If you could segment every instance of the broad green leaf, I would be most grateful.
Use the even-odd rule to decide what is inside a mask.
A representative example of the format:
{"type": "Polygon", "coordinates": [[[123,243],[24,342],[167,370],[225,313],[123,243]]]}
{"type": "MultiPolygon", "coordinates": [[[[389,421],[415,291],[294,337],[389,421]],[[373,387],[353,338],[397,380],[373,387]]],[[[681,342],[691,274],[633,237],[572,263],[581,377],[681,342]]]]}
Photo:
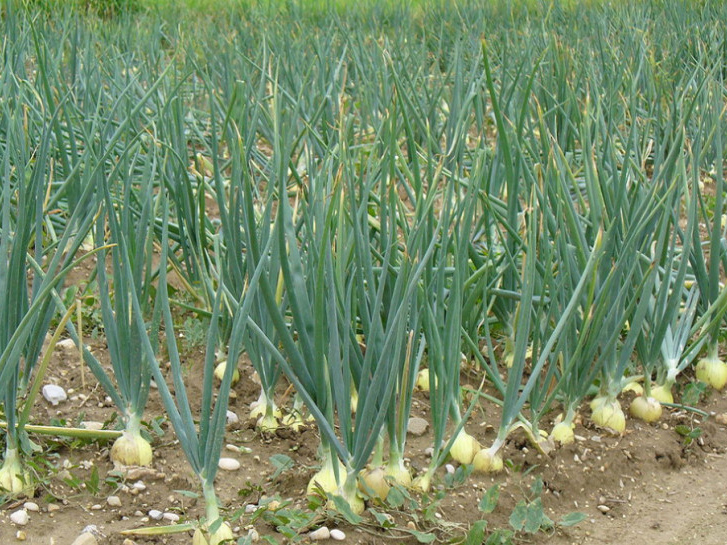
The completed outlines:
{"type": "Polygon", "coordinates": [[[284,454],[275,454],[269,458],[272,465],[276,468],[275,471],[271,477],[272,480],[274,480],[283,473],[294,466],[294,461],[288,456],[284,454]]]}
{"type": "Polygon", "coordinates": [[[572,512],[563,516],[559,522],[559,526],[564,527],[568,527],[576,525],[583,521],[587,518],[587,514],[580,512],[572,512]]]}
{"type": "Polygon", "coordinates": [[[406,532],[410,534],[416,538],[418,542],[426,544],[431,543],[436,539],[436,535],[432,533],[428,532],[422,532],[420,531],[407,529],[406,532]]]}
{"type": "Polygon", "coordinates": [[[478,508],[481,512],[487,513],[491,513],[496,507],[498,503],[499,497],[499,484],[496,484],[490,487],[482,498],[479,503],[478,508]]]}
{"type": "Polygon", "coordinates": [[[472,525],[465,538],[464,545],[481,545],[484,541],[487,524],[487,520],[479,520],[472,525]]]}
{"type": "Polygon", "coordinates": [[[332,498],[335,505],[337,511],[350,523],[355,525],[360,524],[363,520],[363,518],[352,511],[350,504],[343,498],[337,495],[333,495],[332,498]]]}
{"type": "Polygon", "coordinates": [[[526,502],[522,499],[516,506],[509,518],[509,522],[512,528],[517,531],[521,531],[525,525],[527,518],[528,511],[526,502]]]}

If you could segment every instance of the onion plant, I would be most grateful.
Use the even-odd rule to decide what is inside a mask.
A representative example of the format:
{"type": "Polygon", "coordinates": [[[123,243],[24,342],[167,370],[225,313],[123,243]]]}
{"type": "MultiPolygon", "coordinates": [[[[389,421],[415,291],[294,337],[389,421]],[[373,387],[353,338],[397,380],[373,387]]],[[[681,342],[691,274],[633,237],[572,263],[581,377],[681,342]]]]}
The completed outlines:
{"type": "Polygon", "coordinates": [[[141,420],[148,397],[151,380],[150,364],[144,351],[136,322],[139,318],[132,310],[132,295],[141,302],[142,308],[148,312],[151,293],[151,279],[156,275],[152,263],[154,233],[153,224],[158,211],[157,207],[158,199],[153,196],[153,172],[147,172],[137,193],[130,177],[120,184],[120,195],[113,199],[108,183],[102,183],[101,190],[104,194],[104,215],[96,222],[96,245],[104,245],[107,226],[112,246],[111,251],[112,286],[107,276],[107,250],[100,251],[96,269],[104,328],[115,387],[110,376],[91,353],[86,359],[93,373],[105,387],[121,414],[124,434],[114,442],[109,456],[116,466],[146,466],[152,463],[152,450],[150,444],[141,434],[141,420]],[[132,211],[132,198],[136,194],[140,208],[138,218],[132,211]]]}
{"type": "MultiPolygon", "coordinates": [[[[204,361],[204,371],[200,412],[197,418],[193,417],[191,401],[188,396],[184,377],[185,373],[178,350],[169,300],[166,268],[161,266],[159,274],[159,286],[157,292],[157,303],[161,311],[165,332],[167,351],[170,359],[173,394],[155,353],[154,344],[145,325],[140,302],[135,292],[131,292],[131,299],[137,332],[140,337],[145,356],[151,365],[151,373],[158,386],[161,398],[184,453],[193,471],[200,481],[205,504],[205,520],[195,532],[194,543],[209,543],[213,545],[233,539],[231,528],[221,517],[214,484],[225,433],[227,410],[234,368],[231,364],[227,366],[215,398],[215,356],[222,300],[222,286],[218,289],[213,305],[204,361]]],[[[261,274],[264,269],[260,265],[249,279],[247,289],[235,313],[227,354],[234,362],[239,357],[251,307],[261,274]]],[[[164,264],[169,250],[168,227],[168,200],[164,199],[161,207],[163,222],[161,259],[164,264]]],[[[127,263],[127,274],[132,273],[127,263]]]]}
{"type": "MultiPolygon", "coordinates": [[[[724,117],[724,110],[721,104],[722,91],[715,91],[723,88],[722,78],[711,77],[704,90],[702,104],[705,119],[699,124],[709,128],[705,141],[698,139],[695,143],[694,183],[698,185],[699,167],[707,166],[702,163],[707,159],[711,160],[712,167],[708,180],[714,184],[714,202],[711,207],[706,204],[702,193],[700,191],[700,219],[707,227],[709,234],[705,249],[699,239],[698,230],[694,231],[695,240],[693,245],[692,266],[701,295],[704,299],[703,308],[714,304],[723,288],[720,281],[720,273],[727,268],[727,255],[724,242],[727,231],[727,224],[724,220],[725,206],[724,194],[725,188],[723,157],[724,157],[724,144],[722,136],[724,117]]],[[[697,378],[717,389],[722,389],[727,383],[727,364],[719,358],[718,340],[721,322],[713,320],[709,333],[710,337],[706,356],[699,360],[696,367],[697,378]]]]}
{"type": "MultiPolygon", "coordinates": [[[[15,109],[4,104],[2,110],[2,132],[7,139],[8,147],[2,161],[2,176],[0,244],[0,289],[3,300],[0,306],[0,385],[0,402],[7,422],[3,463],[0,469],[0,490],[10,494],[32,495],[34,485],[23,459],[23,450],[30,455],[31,445],[24,428],[27,418],[17,419],[18,403],[27,388],[39,357],[55,309],[52,298],[53,290],[59,288],[69,270],[76,264],[73,259],[93,221],[93,214],[85,214],[86,205],[95,199],[94,187],[87,187],[81,196],[78,209],[68,217],[66,230],[56,243],[47,244],[43,234],[48,212],[45,207],[51,176],[49,157],[52,141],[51,129],[47,126],[40,138],[40,147],[32,152],[24,143],[23,113],[19,103],[15,109]]],[[[25,403],[32,403],[33,395],[25,403]]]]}

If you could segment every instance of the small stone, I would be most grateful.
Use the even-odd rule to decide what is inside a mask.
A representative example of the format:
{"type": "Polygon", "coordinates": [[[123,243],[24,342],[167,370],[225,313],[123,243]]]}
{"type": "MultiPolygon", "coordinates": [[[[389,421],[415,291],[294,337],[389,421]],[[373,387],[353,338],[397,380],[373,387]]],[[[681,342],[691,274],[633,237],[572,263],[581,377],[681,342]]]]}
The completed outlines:
{"type": "Polygon", "coordinates": [[[408,528],[412,530],[416,530],[416,525],[413,521],[409,521],[408,523],[407,521],[407,528],[408,528]]]}
{"type": "Polygon", "coordinates": [[[136,545],[136,543],[135,542],[128,538],[126,538],[122,543],[122,545],[136,545]]]}
{"type": "Polygon", "coordinates": [[[344,532],[338,529],[334,529],[330,531],[330,537],[335,540],[340,541],[341,541],[345,540],[346,536],[344,532]]]}
{"type": "MultiPolygon", "coordinates": [[[[155,469],[148,467],[138,466],[129,468],[125,475],[128,480],[141,480],[146,478],[157,479],[164,479],[164,474],[155,470],[155,469]]],[[[144,488],[139,490],[142,491],[146,488],[144,484],[144,488]]],[[[142,481],[142,486],[144,483],[142,481]]]]}
{"type": "Polygon", "coordinates": [[[261,539],[258,532],[255,528],[251,528],[248,532],[247,536],[249,537],[250,542],[257,542],[261,539]]]}
{"type": "Polygon", "coordinates": [[[434,451],[433,447],[427,447],[424,451],[424,453],[426,456],[431,458],[433,455],[434,451]]]}
{"type": "Polygon", "coordinates": [[[75,342],[70,338],[66,338],[66,339],[61,340],[56,343],[56,347],[65,350],[73,350],[77,347],[76,346],[75,342]]]}
{"type": "Polygon", "coordinates": [[[258,506],[254,504],[247,504],[245,508],[245,513],[247,514],[251,514],[255,512],[258,508],[258,506]]]}
{"type": "Polygon", "coordinates": [[[445,467],[446,472],[449,474],[453,474],[455,473],[455,469],[453,465],[451,464],[446,464],[445,467]]]}
{"type": "Polygon", "coordinates": [[[164,513],[161,511],[154,509],[153,509],[148,512],[148,516],[152,519],[157,521],[162,519],[164,513]]]}
{"type": "Polygon", "coordinates": [[[72,545],[98,545],[97,540],[93,533],[84,531],[73,541],[72,545]]]}
{"type": "Polygon", "coordinates": [[[27,539],[27,535],[25,531],[23,530],[18,530],[16,533],[16,539],[19,541],[24,541],[27,539]]]}
{"type": "Polygon", "coordinates": [[[603,513],[607,513],[611,510],[610,509],[607,505],[602,504],[597,506],[597,509],[603,513]]]}
{"type": "Polygon", "coordinates": [[[50,513],[56,512],[56,511],[60,510],[60,506],[56,504],[52,503],[47,505],[47,511],[50,513]]]}
{"type": "Polygon", "coordinates": [[[52,384],[48,384],[42,387],[42,395],[51,405],[56,406],[62,401],[67,400],[67,395],[65,390],[61,387],[57,385],[52,384]]]}
{"type": "Polygon", "coordinates": [[[121,500],[118,496],[116,496],[112,495],[107,498],[107,504],[111,507],[119,507],[122,505],[121,500]]]}
{"type": "Polygon", "coordinates": [[[38,504],[34,502],[29,501],[24,503],[23,507],[28,511],[35,512],[39,512],[39,508],[38,504]]]}
{"type": "Polygon", "coordinates": [[[102,422],[92,421],[84,421],[82,422],[81,423],[81,427],[90,430],[98,431],[103,429],[104,425],[102,422]]]}
{"type": "Polygon", "coordinates": [[[168,512],[164,512],[164,513],[162,517],[163,519],[173,523],[179,522],[180,516],[175,513],[168,512]]]}
{"type": "Polygon", "coordinates": [[[29,520],[29,515],[25,509],[21,509],[14,512],[10,515],[10,520],[15,524],[20,526],[24,526],[28,524],[29,520]]]}
{"type": "Polygon", "coordinates": [[[143,481],[138,481],[134,483],[133,483],[131,488],[135,490],[142,491],[146,490],[147,487],[143,481]]]}
{"type": "Polygon", "coordinates": [[[226,417],[227,421],[227,425],[231,425],[235,424],[239,422],[239,418],[237,414],[230,410],[227,410],[226,417]]]}
{"type": "Polygon", "coordinates": [[[309,533],[309,538],[314,541],[323,540],[328,540],[331,536],[330,532],[328,528],[323,526],[316,530],[309,533]]]}
{"type": "Polygon", "coordinates": [[[144,517],[144,513],[142,511],[138,510],[134,512],[134,516],[139,517],[144,517]]]}
{"type": "Polygon", "coordinates": [[[727,413],[723,413],[715,416],[715,420],[718,424],[723,425],[727,425],[727,413]]]}
{"type": "Polygon", "coordinates": [[[429,426],[428,421],[422,418],[417,417],[413,417],[408,420],[407,429],[408,433],[414,436],[421,436],[425,434],[429,426]]]}
{"type": "Polygon", "coordinates": [[[219,468],[226,471],[235,471],[240,469],[241,465],[239,461],[233,458],[220,458],[218,465],[219,468]]]}
{"type": "Polygon", "coordinates": [[[90,509],[95,511],[103,509],[101,504],[95,504],[91,506],[90,509]]]}

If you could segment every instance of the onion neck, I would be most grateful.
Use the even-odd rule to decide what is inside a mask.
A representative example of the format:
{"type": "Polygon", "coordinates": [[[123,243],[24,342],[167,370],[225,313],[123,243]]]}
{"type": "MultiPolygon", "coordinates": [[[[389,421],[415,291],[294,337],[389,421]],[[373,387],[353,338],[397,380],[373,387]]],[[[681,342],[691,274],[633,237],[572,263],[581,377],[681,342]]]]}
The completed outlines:
{"type": "Polygon", "coordinates": [[[208,526],[214,523],[219,517],[220,519],[219,506],[213,482],[204,479],[202,484],[204,501],[205,501],[205,514],[208,526]]]}
{"type": "Polygon", "coordinates": [[[141,419],[139,415],[131,410],[131,408],[127,408],[125,416],[125,425],[124,432],[133,437],[141,437],[141,419]]]}

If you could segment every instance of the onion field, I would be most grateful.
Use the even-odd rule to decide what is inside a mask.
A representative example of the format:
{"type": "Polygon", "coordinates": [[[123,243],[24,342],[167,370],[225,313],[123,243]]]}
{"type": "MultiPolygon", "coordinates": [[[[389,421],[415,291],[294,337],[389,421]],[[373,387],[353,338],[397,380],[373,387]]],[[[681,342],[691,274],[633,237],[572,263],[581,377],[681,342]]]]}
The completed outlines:
{"type": "Polygon", "coordinates": [[[358,543],[549,544],[661,542],[723,543],[727,522],[717,514],[727,506],[727,365],[725,357],[727,242],[727,8],[723,2],[667,0],[636,2],[516,1],[207,1],[77,0],[66,2],[0,1],[0,449],[0,542],[84,544],[358,543]]]}

